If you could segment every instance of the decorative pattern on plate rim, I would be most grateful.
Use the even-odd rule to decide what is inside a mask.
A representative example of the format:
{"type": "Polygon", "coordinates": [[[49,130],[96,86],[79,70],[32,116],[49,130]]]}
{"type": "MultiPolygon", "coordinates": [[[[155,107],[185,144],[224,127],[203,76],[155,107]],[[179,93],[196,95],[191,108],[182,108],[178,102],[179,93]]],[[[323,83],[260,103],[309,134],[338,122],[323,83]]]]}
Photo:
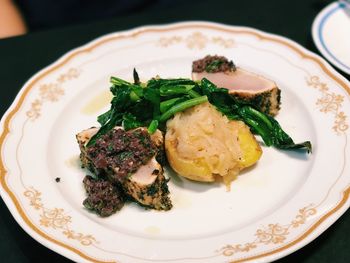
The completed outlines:
{"type": "Polygon", "coordinates": [[[295,217],[289,224],[283,225],[276,223],[272,224],[268,224],[268,226],[257,230],[255,234],[256,239],[251,242],[248,242],[244,244],[229,244],[225,246],[218,250],[222,255],[227,256],[231,256],[238,253],[248,252],[262,245],[279,244],[283,244],[287,239],[291,229],[297,228],[306,223],[307,218],[317,213],[317,210],[313,204],[311,204],[303,208],[299,209],[298,213],[295,217]]]}
{"type": "Polygon", "coordinates": [[[235,42],[233,38],[228,38],[226,39],[218,36],[210,38],[206,36],[202,33],[196,31],[187,36],[179,36],[163,37],[158,40],[158,45],[161,47],[166,47],[177,44],[184,43],[185,43],[188,48],[191,49],[203,49],[207,46],[206,45],[210,43],[218,45],[225,48],[231,48],[235,46],[235,42]]]}
{"type": "Polygon", "coordinates": [[[59,101],[60,97],[64,95],[64,90],[62,84],[70,80],[75,79],[80,75],[80,71],[75,68],[70,68],[67,72],[62,74],[58,76],[55,82],[41,84],[39,87],[39,98],[35,99],[31,104],[31,108],[26,112],[27,117],[33,121],[40,117],[42,105],[46,102],[54,102],[59,101]]]}
{"type": "Polygon", "coordinates": [[[330,92],[327,83],[321,82],[318,76],[313,75],[306,79],[307,85],[312,87],[320,91],[322,95],[322,97],[318,99],[316,103],[320,108],[320,112],[327,113],[333,113],[335,117],[334,124],[332,128],[338,135],[344,132],[349,128],[349,124],[347,122],[347,117],[343,111],[341,111],[342,107],[342,104],[344,100],[344,96],[330,92]]]}
{"type": "Polygon", "coordinates": [[[66,236],[66,238],[75,240],[80,242],[81,245],[88,246],[94,244],[100,243],[96,241],[95,237],[89,234],[87,235],[80,233],[76,232],[70,228],[71,216],[67,215],[64,210],[60,208],[56,208],[50,209],[45,207],[42,202],[41,197],[41,192],[32,187],[31,187],[24,192],[24,196],[28,198],[30,202],[30,206],[31,206],[40,213],[40,225],[49,228],[57,229],[62,230],[62,234],[66,236]]]}

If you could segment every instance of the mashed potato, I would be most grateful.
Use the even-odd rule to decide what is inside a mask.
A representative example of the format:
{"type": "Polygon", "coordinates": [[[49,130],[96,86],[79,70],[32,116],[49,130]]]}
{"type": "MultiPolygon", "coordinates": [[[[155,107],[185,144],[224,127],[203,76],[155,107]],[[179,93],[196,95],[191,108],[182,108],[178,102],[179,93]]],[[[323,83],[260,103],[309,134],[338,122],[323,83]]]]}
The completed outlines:
{"type": "Polygon", "coordinates": [[[245,161],[249,159],[244,147],[241,147],[240,137],[244,134],[244,139],[248,138],[249,143],[254,142],[254,147],[259,153],[257,159],[252,162],[255,163],[260,157],[261,153],[261,149],[254,137],[250,132],[248,127],[242,121],[230,121],[228,118],[218,111],[209,103],[203,103],[187,110],[176,114],[173,119],[167,121],[167,132],[165,136],[165,148],[170,165],[178,174],[192,180],[198,181],[209,182],[215,181],[217,177],[222,178],[225,184],[229,185],[231,181],[235,178],[241,169],[251,165],[251,159],[249,165],[245,161]],[[251,134],[247,137],[247,133],[251,134]]]}

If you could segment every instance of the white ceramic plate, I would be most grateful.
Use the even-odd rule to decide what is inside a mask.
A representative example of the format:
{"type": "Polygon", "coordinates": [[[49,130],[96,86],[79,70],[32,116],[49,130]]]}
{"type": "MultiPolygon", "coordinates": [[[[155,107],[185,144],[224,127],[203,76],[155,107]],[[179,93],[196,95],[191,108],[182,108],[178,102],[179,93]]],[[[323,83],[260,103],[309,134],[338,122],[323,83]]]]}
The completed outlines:
{"type": "Polygon", "coordinates": [[[104,36],[70,52],[31,78],[24,86],[1,122],[1,195],[17,221],[32,237],[53,250],[73,260],[81,262],[234,262],[252,261],[267,262],[284,256],[300,248],[315,238],[340,217],[349,206],[349,136],[350,92],[349,83],[332,69],[325,61],[290,40],[246,27],[235,27],[203,22],[192,22],[160,26],[145,27],[104,36]],[[191,62],[207,54],[220,54],[234,60],[237,65],[264,75],[276,81],[282,91],[282,108],[277,118],[286,131],[297,141],[312,140],[313,154],[280,151],[263,147],[264,154],[256,166],[242,174],[232,185],[231,192],[226,192],[224,186],[216,184],[210,185],[195,183],[173,176],[169,184],[174,208],[168,212],[145,210],[134,204],[128,204],[117,214],[103,219],[85,210],[81,204],[85,196],[81,181],[86,172],[79,167],[79,149],[74,137],[77,132],[96,124],[96,116],[109,107],[109,77],[113,75],[130,80],[135,66],[143,80],[159,75],[163,77],[190,77],[191,62]],[[58,177],[62,180],[58,184],[54,179],[58,177]]]}
{"type": "Polygon", "coordinates": [[[347,6],[345,3],[337,1],[329,5],[318,14],[314,21],[312,28],[312,36],[317,47],[325,58],[338,68],[350,75],[350,2],[347,6]]]}

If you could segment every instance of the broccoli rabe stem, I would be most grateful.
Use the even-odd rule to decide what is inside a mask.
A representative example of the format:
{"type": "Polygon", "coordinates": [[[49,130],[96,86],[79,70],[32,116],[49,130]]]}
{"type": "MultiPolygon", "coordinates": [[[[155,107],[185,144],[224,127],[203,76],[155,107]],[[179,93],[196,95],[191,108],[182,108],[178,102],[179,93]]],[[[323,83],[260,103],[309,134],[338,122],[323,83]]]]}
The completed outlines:
{"type": "Polygon", "coordinates": [[[178,112],[179,112],[194,106],[205,102],[208,101],[208,100],[207,96],[199,96],[201,97],[194,98],[177,104],[172,107],[161,115],[159,121],[162,122],[163,122],[167,120],[171,117],[178,112]]]}

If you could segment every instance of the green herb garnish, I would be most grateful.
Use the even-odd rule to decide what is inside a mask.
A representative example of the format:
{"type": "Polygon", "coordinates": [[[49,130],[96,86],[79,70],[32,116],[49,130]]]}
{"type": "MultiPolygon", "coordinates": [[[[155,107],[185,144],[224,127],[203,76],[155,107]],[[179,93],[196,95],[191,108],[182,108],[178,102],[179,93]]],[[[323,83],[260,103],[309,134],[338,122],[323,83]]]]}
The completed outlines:
{"type": "Polygon", "coordinates": [[[217,71],[220,66],[225,62],[221,60],[213,60],[213,61],[206,65],[205,70],[205,71],[210,73],[213,72],[217,71]]]}

